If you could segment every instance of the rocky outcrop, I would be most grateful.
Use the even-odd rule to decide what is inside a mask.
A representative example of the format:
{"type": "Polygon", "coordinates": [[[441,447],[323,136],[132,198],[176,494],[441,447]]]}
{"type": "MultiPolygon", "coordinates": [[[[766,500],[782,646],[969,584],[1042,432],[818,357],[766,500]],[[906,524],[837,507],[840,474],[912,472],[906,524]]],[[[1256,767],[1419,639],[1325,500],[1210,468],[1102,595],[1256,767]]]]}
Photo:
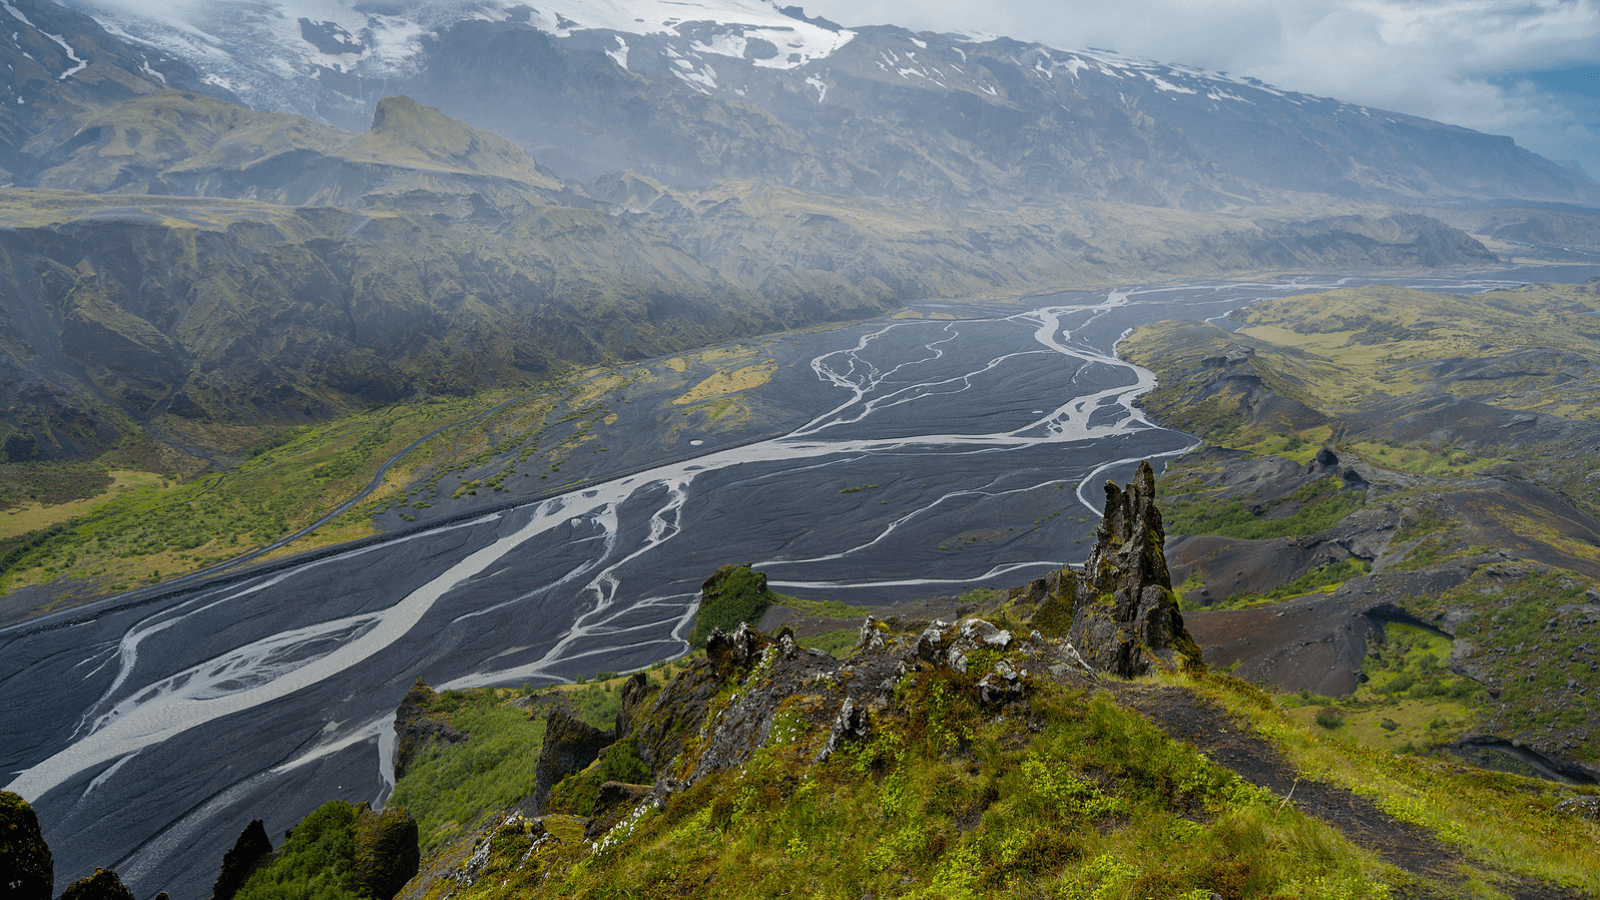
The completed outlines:
{"type": "Polygon", "coordinates": [[[623,736],[633,732],[635,717],[646,702],[660,690],[660,686],[651,682],[644,672],[636,672],[624,682],[620,690],[620,708],[617,715],[615,730],[616,735],[623,736]]]}
{"type": "Polygon", "coordinates": [[[585,839],[592,840],[603,835],[648,797],[652,786],[609,781],[601,784],[590,815],[590,820],[585,827],[585,839]]]}
{"type": "Polygon", "coordinates": [[[394,766],[396,779],[404,776],[417,753],[430,742],[455,743],[466,741],[469,737],[442,720],[431,718],[428,712],[437,695],[420,677],[398,707],[395,724],[397,739],[394,766]]]}
{"type": "Polygon", "coordinates": [[[1183,624],[1164,554],[1165,535],[1159,510],[1155,504],[1155,477],[1149,462],[1142,462],[1134,481],[1124,489],[1107,482],[1105,511],[1097,533],[1097,541],[1078,580],[1072,625],[1067,638],[1093,668],[1123,677],[1132,677],[1148,673],[1158,661],[1171,665],[1200,665],[1200,653],[1183,624]]]}
{"type": "Polygon", "coordinates": [[[404,807],[390,807],[381,811],[363,809],[355,824],[355,867],[358,878],[373,900],[390,900],[417,874],[420,864],[419,831],[417,822],[404,807]]]}
{"type": "Polygon", "coordinates": [[[225,854],[218,877],[213,887],[212,900],[231,900],[261,859],[271,853],[273,849],[261,819],[253,819],[242,832],[232,848],[225,854]]]}
{"type": "Polygon", "coordinates": [[[537,760],[533,796],[536,807],[541,807],[549,797],[550,790],[566,776],[581,771],[596,759],[602,750],[614,742],[616,735],[589,725],[562,708],[556,706],[548,715],[543,743],[537,760]]]}
{"type": "Polygon", "coordinates": [[[720,566],[702,585],[700,603],[695,614],[695,625],[689,637],[690,644],[696,647],[704,645],[714,630],[731,633],[741,625],[758,623],[769,607],[773,604],[774,596],[768,587],[765,573],[753,570],[749,565],[729,565],[720,566]]]}
{"type": "Polygon", "coordinates": [[[0,893],[16,900],[52,900],[54,884],[53,857],[43,837],[36,812],[22,797],[12,792],[0,791],[0,893]]]}
{"type": "Polygon", "coordinates": [[[1201,654],[1183,623],[1164,553],[1165,535],[1159,510],[1155,504],[1155,476],[1148,462],[1143,462],[1135,478],[1125,489],[1107,482],[1105,511],[1097,533],[1097,541],[1081,574],[1066,567],[1011,591],[1008,600],[1019,611],[1029,616],[1033,628],[1045,638],[1066,637],[1077,654],[1096,671],[1129,678],[1148,673],[1157,663],[1185,667],[1201,666],[1201,654]]]}
{"type": "Polygon", "coordinates": [[[131,890],[125,886],[113,870],[98,867],[93,875],[82,878],[69,885],[62,895],[60,900],[135,900],[131,890]]]}

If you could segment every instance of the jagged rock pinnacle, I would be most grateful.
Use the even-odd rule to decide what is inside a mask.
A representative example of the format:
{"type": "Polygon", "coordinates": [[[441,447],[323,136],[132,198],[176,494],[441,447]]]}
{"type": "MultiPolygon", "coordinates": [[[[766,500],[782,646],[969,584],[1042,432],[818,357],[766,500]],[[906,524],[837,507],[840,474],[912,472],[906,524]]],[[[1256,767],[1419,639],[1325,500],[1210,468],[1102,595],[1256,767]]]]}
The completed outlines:
{"type": "Polygon", "coordinates": [[[1142,462],[1135,478],[1124,490],[1112,482],[1107,482],[1105,511],[1097,533],[1097,541],[1078,580],[1069,640],[1096,670],[1127,678],[1148,673],[1158,660],[1173,665],[1192,666],[1200,664],[1200,653],[1183,624],[1164,554],[1164,533],[1160,513],[1155,504],[1155,477],[1149,462],[1142,462]]]}

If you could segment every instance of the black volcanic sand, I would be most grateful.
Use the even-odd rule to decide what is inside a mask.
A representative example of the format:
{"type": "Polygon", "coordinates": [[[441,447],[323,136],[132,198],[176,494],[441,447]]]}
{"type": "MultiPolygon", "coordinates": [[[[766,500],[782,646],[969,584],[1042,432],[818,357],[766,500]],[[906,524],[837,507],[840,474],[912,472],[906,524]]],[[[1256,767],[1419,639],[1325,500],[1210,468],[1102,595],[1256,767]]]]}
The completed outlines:
{"type": "MultiPolygon", "coordinates": [[[[1038,319],[901,324],[836,371],[880,383],[867,395],[879,404],[858,422],[856,407],[807,437],[793,431],[849,401],[852,392],[816,377],[811,359],[855,347],[884,321],[767,341],[781,369],[757,400],[763,414],[703,445],[696,461],[605,484],[603,475],[684,457],[687,435],[640,396],[602,438],[609,450],[572,469],[592,481],[560,499],[489,511],[504,495],[482,496],[443,513],[483,512],[376,545],[134,607],[100,606],[92,619],[65,627],[33,624],[0,630],[0,772],[35,805],[54,854],[59,884],[112,865],[140,897],[168,889],[176,900],[204,897],[226,849],[252,817],[277,836],[326,799],[377,800],[385,794],[378,747],[398,703],[419,676],[436,686],[554,681],[639,667],[679,652],[700,583],[723,562],[754,562],[784,594],[878,606],[1020,583],[1087,554],[1100,501],[1097,479],[1128,480],[1139,459],[1184,450],[1191,438],[1149,426],[1055,443],[1030,440],[917,440],[924,435],[981,435],[1020,429],[1071,398],[1134,382],[1129,369],[1054,353],[1034,338],[1038,319]],[[730,447],[775,430],[790,434],[784,440],[730,447]]],[[[1139,321],[1215,317],[1258,298],[1336,286],[1327,278],[1314,285],[1200,285],[1131,293],[1123,305],[1065,315],[1071,344],[1108,354],[1118,337],[1139,321]]],[[[1034,298],[1032,305],[1104,303],[1104,294],[1034,298]]],[[[1130,417],[1119,404],[1095,411],[1096,424],[1130,417]]]]}

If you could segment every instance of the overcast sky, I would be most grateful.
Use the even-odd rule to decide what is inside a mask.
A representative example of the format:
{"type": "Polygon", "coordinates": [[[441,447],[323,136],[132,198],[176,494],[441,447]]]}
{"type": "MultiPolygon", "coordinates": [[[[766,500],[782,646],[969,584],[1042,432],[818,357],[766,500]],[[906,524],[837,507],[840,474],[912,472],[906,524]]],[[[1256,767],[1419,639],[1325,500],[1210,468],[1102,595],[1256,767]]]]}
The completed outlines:
{"type": "Polygon", "coordinates": [[[1411,0],[1397,3],[1380,0],[1120,0],[779,0],[803,3],[806,12],[849,25],[894,23],[919,30],[988,32],[1070,49],[1104,48],[1130,55],[1252,76],[1282,87],[1512,136],[1518,144],[1559,161],[1578,161],[1593,178],[1600,179],[1600,0],[1411,0]]]}

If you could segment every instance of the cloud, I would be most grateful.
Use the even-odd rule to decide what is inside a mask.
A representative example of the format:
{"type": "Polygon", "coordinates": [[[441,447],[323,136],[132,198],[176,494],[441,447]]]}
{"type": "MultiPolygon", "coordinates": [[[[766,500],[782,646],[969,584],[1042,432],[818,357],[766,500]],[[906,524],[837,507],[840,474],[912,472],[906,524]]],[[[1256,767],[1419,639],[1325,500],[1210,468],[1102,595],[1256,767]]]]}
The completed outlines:
{"type": "Polygon", "coordinates": [[[1252,0],[1131,0],[1116,4],[1078,0],[996,0],[980,5],[956,0],[810,0],[806,10],[848,24],[895,23],[922,30],[976,30],[1073,49],[1100,47],[1133,55],[1256,77],[1279,86],[1515,137],[1520,144],[1557,159],[1579,159],[1600,176],[1600,151],[1586,126],[1597,121],[1583,97],[1521,75],[1589,64],[1600,58],[1600,0],[1309,0],[1289,3],[1252,0]]]}

